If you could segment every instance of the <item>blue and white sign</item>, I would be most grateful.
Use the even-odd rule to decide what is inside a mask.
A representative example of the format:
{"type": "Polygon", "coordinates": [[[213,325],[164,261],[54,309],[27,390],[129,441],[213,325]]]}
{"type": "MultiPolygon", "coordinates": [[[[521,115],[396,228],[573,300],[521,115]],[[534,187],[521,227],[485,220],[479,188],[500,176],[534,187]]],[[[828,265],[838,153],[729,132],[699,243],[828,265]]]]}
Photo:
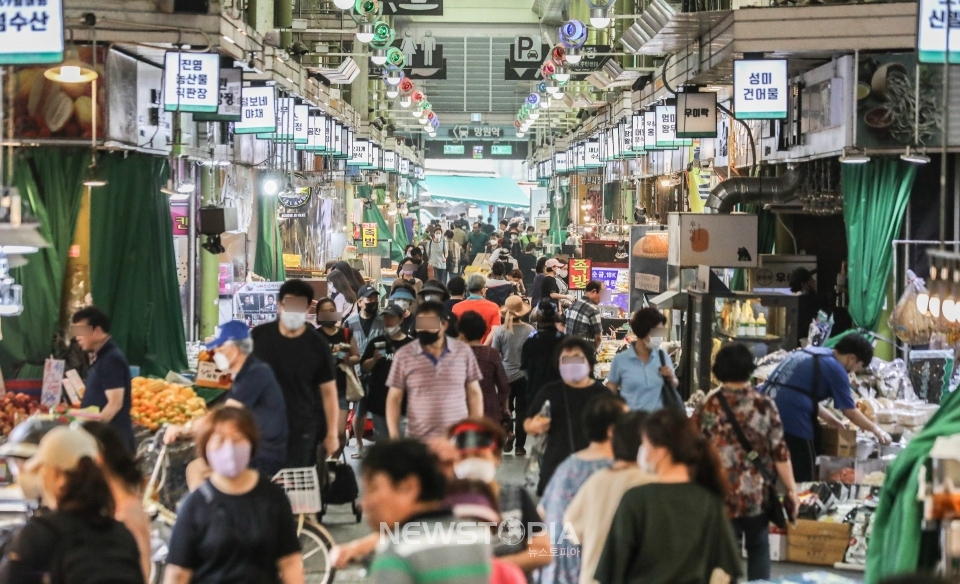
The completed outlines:
{"type": "MultiPolygon", "coordinates": [[[[165,55],[163,78],[163,99],[165,111],[176,111],[216,113],[218,108],[220,80],[219,75],[219,55],[212,53],[193,53],[169,52],[165,55]]],[[[4,27],[0,21],[0,31],[4,27]]],[[[6,2],[0,0],[0,6],[6,2]]]]}
{"type": "Polygon", "coordinates": [[[783,59],[772,60],[734,60],[734,115],[736,119],[786,119],[788,110],[788,76],[787,61],[783,59]]]}
{"type": "Polygon", "coordinates": [[[273,87],[244,87],[241,102],[242,120],[234,124],[234,133],[239,134],[253,134],[266,132],[273,133],[276,129],[276,108],[275,91],[273,87]]]}
{"type": "Polygon", "coordinates": [[[64,58],[64,29],[62,0],[39,0],[33,1],[11,0],[0,0],[0,65],[33,65],[61,63],[64,58]]]}

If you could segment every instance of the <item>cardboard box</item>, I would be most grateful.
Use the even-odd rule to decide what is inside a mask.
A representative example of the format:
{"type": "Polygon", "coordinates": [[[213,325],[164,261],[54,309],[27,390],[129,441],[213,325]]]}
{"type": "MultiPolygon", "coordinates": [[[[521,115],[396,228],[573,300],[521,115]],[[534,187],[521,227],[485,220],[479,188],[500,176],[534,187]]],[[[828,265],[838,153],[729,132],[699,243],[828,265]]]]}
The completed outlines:
{"type": "Polygon", "coordinates": [[[823,428],[822,433],[822,439],[824,451],[823,454],[830,456],[849,457],[855,457],[857,450],[857,432],[854,430],[840,430],[829,428],[823,428]]]}
{"type": "MultiPolygon", "coordinates": [[[[787,551],[787,535],[783,533],[776,533],[771,530],[769,534],[769,549],[771,561],[778,562],[782,562],[786,561],[787,551]]],[[[741,544],[742,557],[745,559],[748,557],[745,545],[745,540],[741,544]]]]}
{"type": "Polygon", "coordinates": [[[220,371],[213,362],[199,362],[198,365],[195,384],[200,387],[216,389],[229,390],[232,384],[232,373],[220,371]]]}
{"type": "Polygon", "coordinates": [[[843,561],[850,539],[851,525],[840,523],[821,522],[808,520],[798,520],[797,525],[788,527],[786,558],[788,562],[817,565],[830,566],[843,561]]]}

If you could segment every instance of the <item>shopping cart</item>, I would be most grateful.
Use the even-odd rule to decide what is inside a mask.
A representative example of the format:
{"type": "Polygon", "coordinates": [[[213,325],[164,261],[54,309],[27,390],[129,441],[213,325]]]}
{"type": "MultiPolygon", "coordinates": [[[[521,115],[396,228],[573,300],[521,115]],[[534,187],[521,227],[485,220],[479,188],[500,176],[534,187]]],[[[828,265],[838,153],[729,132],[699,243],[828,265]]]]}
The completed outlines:
{"type": "Polygon", "coordinates": [[[334,544],[334,540],[327,530],[316,519],[316,514],[322,511],[320,482],[316,467],[283,469],[273,477],[272,481],[283,488],[289,499],[294,514],[298,516],[297,529],[304,566],[304,579],[307,584],[327,584],[333,581],[334,570],[330,561],[330,550],[334,544]]]}

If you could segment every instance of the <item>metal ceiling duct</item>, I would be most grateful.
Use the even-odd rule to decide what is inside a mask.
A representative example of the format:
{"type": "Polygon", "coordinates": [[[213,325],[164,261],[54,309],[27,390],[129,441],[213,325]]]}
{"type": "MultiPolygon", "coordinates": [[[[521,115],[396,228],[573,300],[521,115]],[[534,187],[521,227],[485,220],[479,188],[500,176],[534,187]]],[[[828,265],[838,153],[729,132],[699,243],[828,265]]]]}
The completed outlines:
{"type": "Polygon", "coordinates": [[[346,57],[337,68],[333,68],[320,66],[316,67],[307,67],[312,72],[318,73],[330,81],[331,84],[344,85],[350,84],[356,79],[360,72],[360,68],[352,57],[346,57]]]}
{"type": "Polygon", "coordinates": [[[653,0],[636,21],[624,31],[620,39],[621,43],[627,51],[635,54],[640,52],[641,47],[654,38],[679,12],[678,7],[663,0],[653,0]]]}
{"type": "Polygon", "coordinates": [[[793,199],[802,179],[796,168],[790,167],[782,176],[769,178],[759,177],[736,177],[725,180],[712,189],[705,205],[705,213],[730,213],[736,204],[783,204],[793,199]]]}

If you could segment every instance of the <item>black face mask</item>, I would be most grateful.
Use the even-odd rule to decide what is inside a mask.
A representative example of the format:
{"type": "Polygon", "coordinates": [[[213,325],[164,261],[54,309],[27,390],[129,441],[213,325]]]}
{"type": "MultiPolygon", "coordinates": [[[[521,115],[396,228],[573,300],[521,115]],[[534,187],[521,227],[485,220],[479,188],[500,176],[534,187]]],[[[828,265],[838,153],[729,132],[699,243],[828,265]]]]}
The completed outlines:
{"type": "Polygon", "coordinates": [[[365,304],[363,309],[365,313],[370,316],[376,316],[378,312],[379,307],[377,303],[369,303],[365,304]]]}
{"type": "Polygon", "coordinates": [[[419,342],[423,345],[431,345],[437,342],[440,337],[440,332],[424,331],[417,331],[416,335],[419,342]]]}

